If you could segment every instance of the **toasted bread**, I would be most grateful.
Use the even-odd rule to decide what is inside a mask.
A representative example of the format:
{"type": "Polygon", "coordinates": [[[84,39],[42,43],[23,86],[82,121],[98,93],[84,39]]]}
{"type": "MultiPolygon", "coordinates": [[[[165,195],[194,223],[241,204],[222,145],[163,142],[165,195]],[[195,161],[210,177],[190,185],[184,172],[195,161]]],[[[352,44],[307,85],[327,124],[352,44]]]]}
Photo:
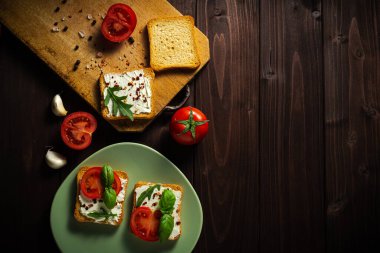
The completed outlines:
{"type": "Polygon", "coordinates": [[[194,28],[194,19],[190,16],[179,16],[177,17],[172,17],[158,18],[150,20],[147,25],[149,41],[150,43],[150,64],[154,71],[160,71],[168,69],[179,68],[196,69],[200,64],[200,60],[195,39],[194,28]]]}
{"type": "Polygon", "coordinates": [[[80,183],[82,178],[85,173],[91,167],[82,167],[78,172],[76,180],[77,182],[77,190],[75,207],[74,212],[74,216],[77,221],[82,222],[98,223],[103,224],[118,226],[122,223],[124,215],[124,208],[125,204],[124,204],[126,197],[126,191],[128,184],[128,176],[126,172],[124,171],[120,171],[114,170],[114,172],[118,175],[120,179],[122,179],[126,180],[126,183],[124,187],[122,185],[121,193],[123,190],[124,194],[124,198],[122,201],[118,201],[116,202],[121,204],[121,213],[119,217],[118,221],[114,222],[107,219],[103,221],[96,221],[96,220],[86,216],[82,214],[80,210],[81,208],[81,204],[79,199],[80,191],[80,183]]]}
{"type": "MultiPolygon", "coordinates": [[[[108,108],[105,104],[104,99],[105,99],[104,95],[104,91],[108,84],[106,83],[105,79],[105,75],[112,75],[119,76],[123,74],[128,75],[136,71],[143,71],[144,75],[150,82],[151,97],[146,99],[149,99],[151,108],[150,112],[136,113],[133,114],[134,119],[149,119],[153,118],[155,114],[154,111],[155,110],[153,100],[156,88],[154,84],[154,80],[155,76],[154,71],[150,68],[144,68],[142,69],[138,69],[126,72],[112,73],[101,74],[99,79],[101,111],[103,118],[110,121],[117,121],[121,120],[130,119],[126,116],[121,116],[123,115],[118,116],[112,115],[108,108]]],[[[141,80],[134,80],[130,82],[134,84],[141,80]]],[[[132,112],[135,108],[131,108],[132,112]]]]}
{"type": "MultiPolygon", "coordinates": [[[[174,225],[174,227],[173,232],[176,227],[176,225],[179,229],[180,230],[176,229],[180,232],[175,236],[171,236],[167,239],[170,240],[175,240],[179,239],[179,238],[182,233],[181,212],[182,203],[183,195],[183,189],[180,185],[174,184],[167,184],[155,183],[149,182],[139,181],[135,184],[134,188],[133,199],[133,211],[136,207],[137,198],[136,193],[136,189],[142,186],[145,186],[159,184],[164,188],[169,188],[174,191],[181,192],[180,197],[178,200],[178,206],[174,211],[173,209],[173,214],[176,213],[178,214],[178,220],[175,220],[174,225]]],[[[145,206],[144,204],[145,202],[140,206],[145,206]]],[[[160,190],[163,191],[163,189],[160,190]]],[[[151,198],[154,199],[154,197],[151,198]]],[[[157,202],[159,201],[158,199],[157,202]]]]}

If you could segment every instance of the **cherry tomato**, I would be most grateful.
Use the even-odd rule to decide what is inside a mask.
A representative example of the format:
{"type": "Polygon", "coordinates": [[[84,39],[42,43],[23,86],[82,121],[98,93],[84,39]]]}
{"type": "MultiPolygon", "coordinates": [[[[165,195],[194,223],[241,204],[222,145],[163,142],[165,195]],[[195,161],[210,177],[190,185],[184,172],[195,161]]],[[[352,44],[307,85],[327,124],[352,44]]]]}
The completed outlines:
{"type": "Polygon", "coordinates": [[[162,215],[161,211],[157,210],[153,213],[149,207],[142,206],[135,209],[134,210],[131,216],[130,226],[133,233],[140,238],[146,241],[159,241],[159,229],[160,219],[162,215]]]}
{"type": "Polygon", "coordinates": [[[97,122],[93,115],[86,112],[75,112],[66,116],[61,126],[61,137],[64,143],[69,147],[76,150],[81,150],[86,148],[90,145],[92,138],[92,133],[96,130],[97,126],[97,122]]]}
{"type": "Polygon", "coordinates": [[[134,30],[136,26],[137,20],[136,15],[132,8],[127,5],[120,3],[111,6],[108,11],[103,21],[101,28],[102,33],[107,40],[114,42],[120,42],[128,39],[134,30]]]}
{"type": "Polygon", "coordinates": [[[199,110],[196,108],[190,107],[185,107],[180,109],[175,112],[171,119],[170,128],[170,133],[174,140],[179,143],[185,145],[190,145],[198,143],[205,137],[208,132],[208,124],[209,120],[207,120],[206,116],[199,110]]]}
{"type": "MultiPolygon", "coordinates": [[[[101,181],[101,173],[102,167],[93,167],[89,169],[88,169],[82,177],[81,181],[80,182],[80,187],[83,194],[87,197],[91,199],[101,198],[102,197],[103,189],[104,188],[101,181]]],[[[114,171],[114,182],[111,187],[115,190],[117,196],[121,190],[121,182],[119,177],[114,171]]]]}

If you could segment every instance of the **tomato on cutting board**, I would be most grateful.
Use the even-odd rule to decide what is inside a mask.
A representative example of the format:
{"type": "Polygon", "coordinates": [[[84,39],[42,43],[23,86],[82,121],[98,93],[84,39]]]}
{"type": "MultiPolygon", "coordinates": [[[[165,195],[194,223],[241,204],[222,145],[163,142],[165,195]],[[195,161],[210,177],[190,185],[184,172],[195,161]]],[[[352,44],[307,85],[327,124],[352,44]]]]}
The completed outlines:
{"type": "Polygon", "coordinates": [[[136,15],[132,8],[127,5],[120,3],[111,6],[108,11],[103,21],[101,28],[102,33],[107,40],[114,42],[120,42],[128,39],[134,30],[136,26],[137,20],[136,15]]]}
{"type": "Polygon", "coordinates": [[[130,226],[133,233],[140,238],[146,241],[159,241],[159,229],[160,219],[162,215],[161,211],[157,210],[154,212],[148,207],[143,206],[135,209],[131,216],[130,226]]]}
{"type": "Polygon", "coordinates": [[[92,133],[96,130],[97,126],[97,122],[94,116],[89,113],[85,112],[74,112],[65,117],[64,121],[61,125],[61,137],[64,143],[69,147],[76,150],[81,150],[86,148],[90,145],[92,138],[92,133]]]}
{"type": "MultiPolygon", "coordinates": [[[[101,175],[102,167],[93,167],[89,169],[88,169],[82,177],[80,183],[80,187],[83,194],[87,197],[91,199],[100,198],[102,197],[103,189],[104,188],[101,181],[101,175]]],[[[118,175],[114,172],[114,181],[112,185],[112,187],[115,191],[117,196],[121,190],[121,181],[118,175]]]]}
{"type": "Polygon", "coordinates": [[[170,128],[170,133],[174,140],[179,143],[185,145],[190,145],[198,143],[205,137],[208,132],[208,122],[207,118],[203,113],[203,112],[196,108],[188,106],[180,109],[175,112],[171,119],[170,128]]]}

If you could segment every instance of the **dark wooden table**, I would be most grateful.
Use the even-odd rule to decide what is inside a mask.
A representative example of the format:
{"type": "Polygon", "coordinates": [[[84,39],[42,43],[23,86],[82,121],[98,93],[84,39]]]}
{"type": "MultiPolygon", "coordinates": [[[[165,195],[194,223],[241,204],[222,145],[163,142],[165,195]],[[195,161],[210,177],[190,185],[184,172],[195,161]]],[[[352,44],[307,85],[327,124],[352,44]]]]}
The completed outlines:
{"type": "Polygon", "coordinates": [[[3,26],[0,37],[0,91],[3,117],[0,125],[1,185],[2,207],[1,226],[2,230],[1,247],[10,252],[24,250],[30,252],[58,252],[50,229],[49,218],[52,200],[61,183],[77,164],[94,152],[110,144],[129,141],[143,143],[163,153],[184,172],[195,188],[203,205],[204,219],[202,234],[194,252],[380,252],[380,2],[375,0],[278,1],[272,0],[251,1],[235,0],[171,0],[172,4],[185,14],[194,15],[198,27],[210,38],[211,61],[191,83],[192,95],[188,103],[202,109],[211,120],[209,135],[201,144],[191,147],[178,146],[169,136],[168,129],[171,113],[163,113],[141,134],[118,133],[97,114],[99,126],[91,146],[83,151],[72,151],[61,143],[59,132],[61,119],[53,116],[50,110],[50,102],[54,94],[63,92],[63,98],[69,111],[83,110],[96,113],[51,70],[3,26]],[[47,167],[44,160],[47,145],[69,157],[69,164],[62,170],[53,170],[47,167]]]}

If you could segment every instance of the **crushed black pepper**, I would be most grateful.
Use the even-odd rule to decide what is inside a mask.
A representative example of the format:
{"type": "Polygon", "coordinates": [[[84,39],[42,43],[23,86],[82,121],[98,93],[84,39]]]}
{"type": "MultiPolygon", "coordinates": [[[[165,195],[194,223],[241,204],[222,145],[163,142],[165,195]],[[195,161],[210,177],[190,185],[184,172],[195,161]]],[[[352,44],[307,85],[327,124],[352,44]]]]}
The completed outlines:
{"type": "Polygon", "coordinates": [[[67,28],[69,27],[65,26],[62,31],[65,32],[69,29],[67,28]]]}
{"type": "Polygon", "coordinates": [[[81,9],[80,8],[79,13],[82,13],[83,10],[81,9]]]}
{"type": "Polygon", "coordinates": [[[71,14],[70,16],[69,14],[68,18],[72,18],[71,14]]]}
{"type": "Polygon", "coordinates": [[[55,7],[57,8],[53,11],[57,13],[58,11],[59,13],[60,7],[55,7]]]}
{"type": "Polygon", "coordinates": [[[58,22],[56,22],[55,21],[54,26],[57,26],[58,24],[58,22]]]}
{"type": "Polygon", "coordinates": [[[77,60],[74,65],[73,70],[74,71],[76,71],[77,70],[80,63],[80,60],[77,60]]]}
{"type": "Polygon", "coordinates": [[[93,27],[96,23],[96,20],[93,20],[91,24],[93,27]]]}
{"type": "Polygon", "coordinates": [[[75,51],[79,49],[79,46],[77,44],[74,48],[74,52],[75,51]]]}
{"type": "Polygon", "coordinates": [[[94,36],[89,36],[88,39],[88,41],[91,41],[93,37],[94,36]]]}
{"type": "Polygon", "coordinates": [[[66,0],[62,0],[61,3],[62,4],[64,4],[68,1],[66,0]]]}
{"type": "Polygon", "coordinates": [[[129,43],[132,44],[133,44],[135,40],[134,39],[133,37],[129,37],[128,40],[129,43]]]}

